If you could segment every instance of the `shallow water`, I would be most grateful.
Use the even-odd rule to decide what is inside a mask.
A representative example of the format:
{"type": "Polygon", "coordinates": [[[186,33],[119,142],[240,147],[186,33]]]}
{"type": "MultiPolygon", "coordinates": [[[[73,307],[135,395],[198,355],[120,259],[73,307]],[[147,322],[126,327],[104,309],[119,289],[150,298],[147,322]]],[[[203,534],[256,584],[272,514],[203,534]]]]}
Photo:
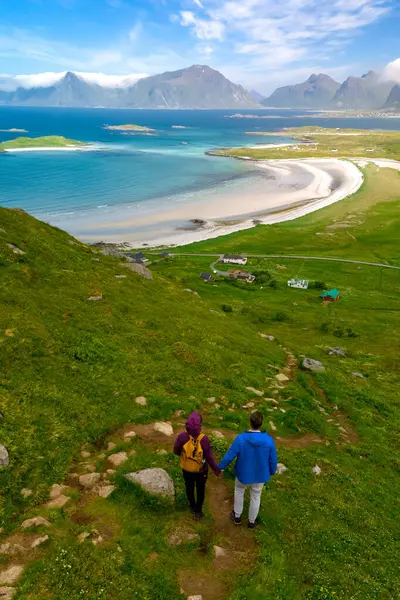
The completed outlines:
{"type": "MultiPolygon", "coordinates": [[[[400,129],[400,120],[368,119],[310,119],[300,111],[240,111],[255,114],[277,116],[270,119],[229,119],[224,117],[236,111],[169,111],[0,107],[0,130],[14,127],[28,129],[28,136],[59,135],[87,142],[98,142],[102,150],[87,152],[35,152],[0,155],[0,204],[6,207],[21,207],[35,216],[61,227],[85,240],[87,225],[100,222],[99,235],[112,233],[106,224],[118,221],[120,215],[129,215],[130,219],[150,213],[162,212],[166,207],[193,204],[193,219],[197,216],[195,206],[200,200],[211,199],[216,205],[229,194],[236,197],[244,191],[248,194],[259,190],[261,184],[265,185],[267,174],[246,162],[206,156],[205,151],[219,147],[253,145],[265,142],[270,139],[243,135],[247,131],[276,131],[286,127],[308,124],[335,127],[358,127],[400,129]],[[103,129],[103,124],[133,123],[157,129],[157,136],[129,135],[103,129]],[[186,129],[174,129],[173,125],[181,125],[186,129]]],[[[21,135],[0,132],[0,141],[21,135]]],[[[287,137],[270,138],[273,143],[286,142],[287,137]]],[[[168,225],[172,228],[183,224],[178,219],[168,225]]],[[[153,219],[151,228],[154,232],[157,228],[153,219]]],[[[136,227],[131,223],[129,229],[130,233],[136,227]]],[[[139,224],[136,238],[141,237],[139,224]]]]}

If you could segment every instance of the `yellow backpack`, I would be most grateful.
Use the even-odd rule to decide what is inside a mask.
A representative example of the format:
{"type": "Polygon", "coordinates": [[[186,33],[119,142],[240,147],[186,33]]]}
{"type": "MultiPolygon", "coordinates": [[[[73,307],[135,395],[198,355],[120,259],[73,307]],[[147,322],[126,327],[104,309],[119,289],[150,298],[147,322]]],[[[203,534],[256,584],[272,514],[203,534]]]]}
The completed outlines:
{"type": "Polygon", "coordinates": [[[200,434],[196,439],[190,436],[189,440],[184,445],[181,452],[180,459],[180,465],[183,470],[191,472],[199,472],[202,470],[205,460],[203,454],[203,450],[201,445],[201,441],[205,434],[200,434]]]}

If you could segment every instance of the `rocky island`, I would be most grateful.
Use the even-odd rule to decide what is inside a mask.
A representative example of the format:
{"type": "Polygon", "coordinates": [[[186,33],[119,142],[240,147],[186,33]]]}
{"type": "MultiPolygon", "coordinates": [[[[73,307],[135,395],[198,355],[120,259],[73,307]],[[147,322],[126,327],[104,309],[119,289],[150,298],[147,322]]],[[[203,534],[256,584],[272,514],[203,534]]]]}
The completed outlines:
{"type": "Polygon", "coordinates": [[[106,130],[114,131],[118,131],[134,133],[151,133],[157,130],[150,128],[146,126],[142,126],[134,124],[123,124],[121,125],[105,125],[103,128],[106,130]]]}
{"type": "Polygon", "coordinates": [[[26,137],[20,137],[4,142],[0,143],[0,153],[36,150],[76,150],[83,149],[89,145],[86,143],[66,138],[62,136],[42,136],[34,138],[26,137]]]}
{"type": "Polygon", "coordinates": [[[0,129],[0,132],[13,133],[28,133],[28,131],[24,129],[16,128],[12,128],[8,129],[0,129]]]}

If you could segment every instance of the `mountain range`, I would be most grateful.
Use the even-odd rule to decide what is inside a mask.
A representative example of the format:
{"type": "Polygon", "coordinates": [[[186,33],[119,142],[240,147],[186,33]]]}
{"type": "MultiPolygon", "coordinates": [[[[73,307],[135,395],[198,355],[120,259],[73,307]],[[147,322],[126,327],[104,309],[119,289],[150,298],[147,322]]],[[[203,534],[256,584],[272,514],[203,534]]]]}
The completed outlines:
{"type": "Polygon", "coordinates": [[[383,79],[379,72],[370,71],[361,77],[350,76],[341,84],[325,74],[311,75],[307,81],[299,84],[286,86],[279,88],[270,96],[261,102],[265,106],[284,108],[309,108],[332,109],[372,109],[391,108],[396,101],[396,96],[392,100],[390,96],[396,87],[395,82],[383,79]]]}
{"type": "Polygon", "coordinates": [[[194,65],[188,68],[143,78],[132,85],[124,87],[104,87],[87,80],[82,76],[68,71],[57,83],[43,87],[18,87],[13,91],[0,91],[0,104],[7,104],[45,106],[107,107],[124,108],[167,108],[171,109],[184,108],[200,109],[209,108],[240,108],[255,107],[258,103],[249,92],[242,87],[231,82],[219,72],[207,66],[194,65]]]}
{"type": "Polygon", "coordinates": [[[229,109],[266,107],[287,108],[335,109],[375,109],[395,110],[400,108],[400,86],[393,81],[384,80],[378,72],[370,71],[361,77],[350,76],[341,84],[325,74],[312,74],[305,82],[278,88],[267,99],[255,91],[248,91],[240,85],[234,84],[219,72],[205,65],[194,65],[187,68],[141,78],[133,82],[127,78],[126,85],[104,85],[85,75],[67,72],[51,83],[17,84],[14,89],[0,87],[0,105],[54,106],[67,107],[147,108],[178,109],[205,109],[214,108],[229,109]]]}

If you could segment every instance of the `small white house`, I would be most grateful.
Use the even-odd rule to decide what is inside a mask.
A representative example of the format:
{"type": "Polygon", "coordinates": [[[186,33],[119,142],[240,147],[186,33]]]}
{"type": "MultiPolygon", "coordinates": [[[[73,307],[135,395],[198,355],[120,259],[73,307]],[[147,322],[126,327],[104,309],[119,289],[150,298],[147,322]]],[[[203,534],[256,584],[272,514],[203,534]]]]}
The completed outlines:
{"type": "Polygon", "coordinates": [[[288,286],[293,288],[304,289],[308,289],[309,281],[310,280],[308,280],[293,278],[288,281],[288,286]]]}
{"type": "Polygon", "coordinates": [[[240,255],[226,254],[221,259],[223,263],[227,264],[231,264],[246,265],[247,261],[247,257],[244,257],[240,255]]]}

